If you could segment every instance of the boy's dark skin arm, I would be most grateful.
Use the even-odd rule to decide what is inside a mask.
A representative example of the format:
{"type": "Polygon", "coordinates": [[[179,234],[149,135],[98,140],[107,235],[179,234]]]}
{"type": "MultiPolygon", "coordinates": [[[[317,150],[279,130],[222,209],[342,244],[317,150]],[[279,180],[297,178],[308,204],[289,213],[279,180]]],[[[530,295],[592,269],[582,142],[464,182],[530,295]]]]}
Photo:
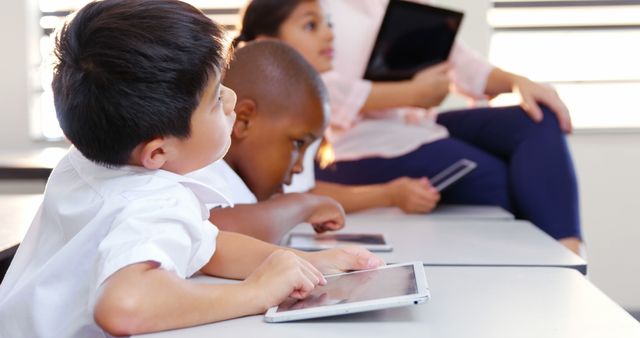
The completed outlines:
{"type": "Polygon", "coordinates": [[[212,209],[210,213],[210,221],[222,230],[240,233],[265,241],[277,244],[287,232],[300,223],[307,222],[312,224],[317,232],[321,232],[329,230],[338,230],[344,226],[344,212],[340,204],[329,197],[303,193],[290,193],[277,195],[267,200],[254,204],[239,204],[232,208],[222,208],[212,209]]]}

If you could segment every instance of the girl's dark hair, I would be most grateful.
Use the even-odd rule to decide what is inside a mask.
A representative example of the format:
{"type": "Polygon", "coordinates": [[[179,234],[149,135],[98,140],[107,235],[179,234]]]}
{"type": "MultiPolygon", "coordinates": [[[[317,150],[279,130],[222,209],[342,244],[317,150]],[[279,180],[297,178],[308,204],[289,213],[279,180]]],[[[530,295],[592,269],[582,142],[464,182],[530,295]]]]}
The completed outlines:
{"type": "Polygon", "coordinates": [[[104,0],[90,3],[80,10],[70,22],[64,25],[57,37],[55,51],[58,61],[55,67],[52,85],[57,116],[64,134],[86,158],[98,163],[113,166],[126,165],[133,149],[141,143],[161,136],[189,137],[191,117],[211,76],[218,77],[226,67],[228,47],[224,41],[224,30],[191,5],[175,0],[104,0]]]}
{"type": "Polygon", "coordinates": [[[240,33],[233,41],[233,46],[237,47],[239,43],[253,41],[260,35],[264,35],[276,38],[279,34],[280,27],[285,20],[290,16],[297,6],[304,2],[310,2],[315,0],[253,0],[246,7],[243,14],[242,25],[240,33]]]}

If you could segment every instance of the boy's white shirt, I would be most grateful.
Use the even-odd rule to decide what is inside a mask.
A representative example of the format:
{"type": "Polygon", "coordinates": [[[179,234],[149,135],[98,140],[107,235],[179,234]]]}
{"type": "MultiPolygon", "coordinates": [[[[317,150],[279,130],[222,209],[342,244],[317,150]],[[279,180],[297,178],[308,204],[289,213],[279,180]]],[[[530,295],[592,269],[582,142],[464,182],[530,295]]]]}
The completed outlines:
{"type": "Polygon", "coordinates": [[[310,145],[305,153],[305,156],[303,160],[303,170],[301,173],[293,175],[292,183],[284,188],[284,193],[307,192],[315,187],[314,161],[320,145],[323,139],[318,139],[310,145]]]}
{"type": "MultiPolygon", "coordinates": [[[[238,174],[222,159],[198,170],[187,174],[187,176],[214,188],[224,194],[234,204],[253,204],[257,203],[257,198],[238,174]]],[[[221,205],[207,204],[207,207],[212,208],[221,205]]]]}
{"type": "Polygon", "coordinates": [[[107,168],[90,162],[73,146],[53,171],[47,185],[43,202],[0,287],[0,337],[109,337],[95,322],[92,315],[101,284],[116,271],[131,264],[149,261],[159,262],[160,268],[175,272],[180,278],[187,278],[204,266],[213,256],[218,229],[208,221],[209,213],[204,204],[229,205],[228,199],[217,191],[192,179],[162,170],[153,171],[137,167],[107,168]]]}
{"type": "MultiPolygon", "coordinates": [[[[257,203],[257,198],[242,179],[225,161],[221,159],[213,163],[208,166],[188,174],[187,176],[214,188],[225,195],[235,204],[252,204],[257,203]]],[[[314,163],[314,157],[322,140],[317,140],[311,144],[306,152],[303,161],[304,172],[293,175],[292,184],[284,187],[284,193],[303,192],[307,192],[315,186],[314,163]]],[[[215,207],[219,205],[206,205],[210,208],[215,207]]]]}

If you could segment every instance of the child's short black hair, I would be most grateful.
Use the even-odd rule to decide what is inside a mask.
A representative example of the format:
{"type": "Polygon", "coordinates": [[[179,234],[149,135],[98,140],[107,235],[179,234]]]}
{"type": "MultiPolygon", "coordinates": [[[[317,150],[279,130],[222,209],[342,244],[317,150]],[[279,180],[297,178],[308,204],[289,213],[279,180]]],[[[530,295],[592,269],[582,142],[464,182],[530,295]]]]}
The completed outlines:
{"type": "MultiPolygon", "coordinates": [[[[253,99],[259,106],[271,108],[269,112],[273,114],[281,114],[302,102],[311,102],[318,105],[327,115],[329,109],[328,104],[329,100],[327,90],[319,74],[294,48],[283,42],[275,40],[252,41],[236,50],[223,80],[224,85],[236,91],[238,101],[245,99],[253,99]]],[[[288,113],[301,113],[295,111],[291,111],[288,113]]]]}
{"type": "Polygon", "coordinates": [[[65,135],[87,158],[98,163],[113,166],[126,165],[133,149],[141,143],[162,136],[189,137],[191,117],[211,76],[219,77],[226,65],[228,48],[225,42],[223,29],[191,5],[176,0],[104,0],[86,5],[61,30],[56,40],[55,53],[58,59],[54,72],[53,83],[54,101],[60,125],[65,135]]]}

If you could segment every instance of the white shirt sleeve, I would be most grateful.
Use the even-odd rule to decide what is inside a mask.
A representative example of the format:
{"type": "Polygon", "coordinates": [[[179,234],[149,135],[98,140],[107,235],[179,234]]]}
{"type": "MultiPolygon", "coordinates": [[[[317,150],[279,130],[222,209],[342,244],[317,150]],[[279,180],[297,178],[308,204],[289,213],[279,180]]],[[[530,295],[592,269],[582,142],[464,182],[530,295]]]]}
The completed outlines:
{"type": "Polygon", "coordinates": [[[187,278],[203,267],[211,258],[215,250],[215,245],[218,229],[207,220],[203,220],[199,202],[193,193],[180,185],[174,188],[143,196],[127,196],[127,205],[115,219],[108,233],[98,247],[96,289],[115,272],[129,265],[142,262],[151,261],[159,263],[161,269],[174,272],[181,278],[187,278]]]}
{"type": "Polygon", "coordinates": [[[309,146],[305,153],[305,156],[303,160],[303,170],[301,173],[293,175],[292,184],[284,186],[284,193],[296,193],[307,192],[315,187],[315,177],[314,168],[315,166],[314,161],[321,143],[323,139],[318,139],[309,146]]]}
{"type": "Polygon", "coordinates": [[[489,75],[494,68],[490,63],[476,52],[470,49],[458,40],[453,45],[449,60],[454,68],[451,74],[454,91],[461,93],[475,99],[482,99],[486,98],[485,91],[486,86],[489,75]]]}

